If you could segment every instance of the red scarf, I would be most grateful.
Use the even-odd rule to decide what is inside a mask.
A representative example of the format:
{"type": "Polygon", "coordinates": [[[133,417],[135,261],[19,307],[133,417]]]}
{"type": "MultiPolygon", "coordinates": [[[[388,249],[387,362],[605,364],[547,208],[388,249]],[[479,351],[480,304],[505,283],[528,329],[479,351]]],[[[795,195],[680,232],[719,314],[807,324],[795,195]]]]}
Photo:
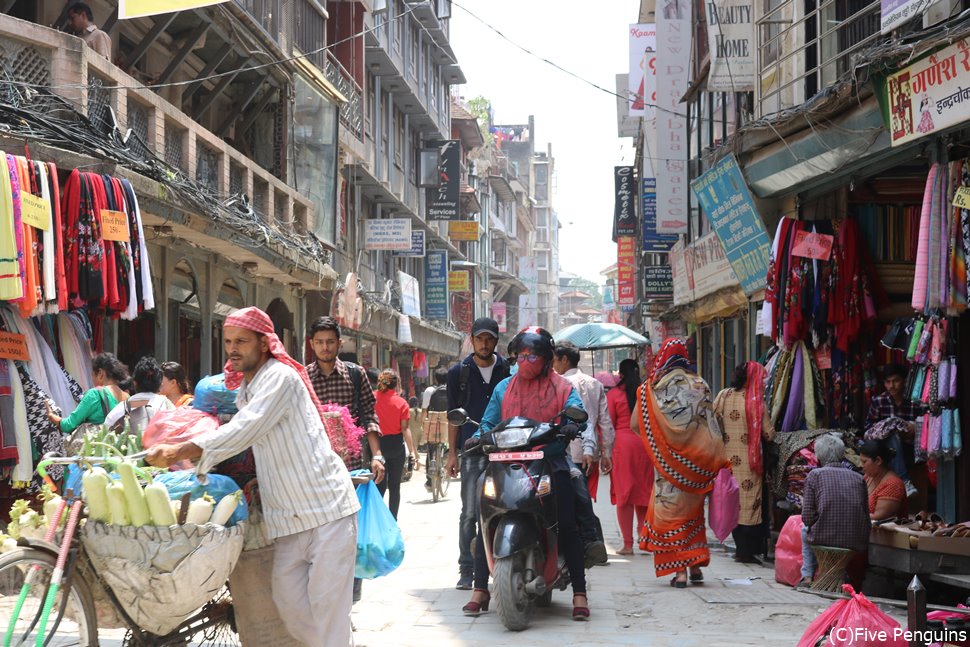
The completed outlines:
{"type": "Polygon", "coordinates": [[[745,391],[745,413],[748,430],[748,454],[749,464],[753,472],[760,475],[763,471],[761,434],[763,422],[765,405],[764,400],[764,382],[766,370],[759,362],[749,361],[747,365],[747,373],[745,391]]]}

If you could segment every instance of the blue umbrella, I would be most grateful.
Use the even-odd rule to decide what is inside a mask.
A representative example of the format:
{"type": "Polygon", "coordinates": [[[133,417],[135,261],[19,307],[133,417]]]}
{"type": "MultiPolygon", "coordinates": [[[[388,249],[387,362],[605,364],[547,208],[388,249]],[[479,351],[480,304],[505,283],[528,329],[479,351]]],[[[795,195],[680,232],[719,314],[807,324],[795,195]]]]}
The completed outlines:
{"type": "Polygon", "coordinates": [[[561,330],[554,334],[555,342],[569,341],[573,343],[581,350],[594,350],[641,346],[650,343],[647,338],[624,326],[612,323],[583,323],[570,326],[561,330]]]}

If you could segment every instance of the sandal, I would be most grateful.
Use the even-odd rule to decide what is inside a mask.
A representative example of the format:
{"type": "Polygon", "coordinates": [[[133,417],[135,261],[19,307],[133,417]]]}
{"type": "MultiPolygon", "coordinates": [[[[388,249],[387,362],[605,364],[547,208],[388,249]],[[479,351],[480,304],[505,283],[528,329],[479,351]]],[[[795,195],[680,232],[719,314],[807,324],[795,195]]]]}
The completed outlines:
{"type": "Polygon", "coordinates": [[[490,594],[487,590],[481,589],[474,589],[474,593],[485,593],[486,597],[481,601],[470,601],[461,608],[465,616],[477,617],[488,610],[490,599],[490,594]]]}
{"type": "Polygon", "coordinates": [[[797,589],[810,588],[813,582],[812,577],[802,577],[796,585],[795,588],[797,589]]]}
{"type": "Polygon", "coordinates": [[[702,572],[698,571],[696,572],[691,572],[689,575],[689,579],[690,583],[695,584],[704,584],[704,577],[702,572]]]}
{"type": "Polygon", "coordinates": [[[677,574],[670,580],[670,586],[681,589],[685,589],[687,586],[687,580],[679,580],[677,574]]]}
{"type": "MultiPolygon", "coordinates": [[[[575,621],[588,621],[590,617],[590,611],[588,606],[578,606],[574,605],[571,618],[575,621]]],[[[574,601],[577,596],[585,597],[588,605],[588,597],[584,594],[574,594],[574,601]]]]}
{"type": "Polygon", "coordinates": [[[627,556],[628,555],[633,555],[634,553],[633,548],[624,546],[624,547],[620,549],[617,551],[617,555],[627,556]]]}

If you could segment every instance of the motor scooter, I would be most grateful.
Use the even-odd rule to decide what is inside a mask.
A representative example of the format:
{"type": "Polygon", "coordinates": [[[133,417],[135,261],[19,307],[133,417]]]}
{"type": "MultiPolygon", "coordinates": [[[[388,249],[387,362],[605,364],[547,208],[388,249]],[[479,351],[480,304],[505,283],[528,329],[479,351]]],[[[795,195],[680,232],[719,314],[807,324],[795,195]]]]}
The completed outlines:
{"type": "MultiPolygon", "coordinates": [[[[467,451],[482,451],[489,459],[480,483],[480,524],[484,545],[475,548],[484,550],[494,583],[493,600],[498,616],[507,629],[520,632],[529,626],[534,606],[549,606],[553,589],[565,590],[571,584],[568,570],[558,548],[558,521],[555,484],[550,464],[545,458],[543,447],[556,441],[567,443],[579,434],[579,427],[564,422],[584,423],[588,417],[583,409],[568,407],[557,417],[562,423],[540,422],[522,417],[513,417],[503,421],[490,431],[481,435],[479,445],[467,451]]],[[[458,426],[471,422],[463,408],[448,412],[449,423],[458,426]]],[[[572,490],[561,495],[573,496],[572,490]]]]}

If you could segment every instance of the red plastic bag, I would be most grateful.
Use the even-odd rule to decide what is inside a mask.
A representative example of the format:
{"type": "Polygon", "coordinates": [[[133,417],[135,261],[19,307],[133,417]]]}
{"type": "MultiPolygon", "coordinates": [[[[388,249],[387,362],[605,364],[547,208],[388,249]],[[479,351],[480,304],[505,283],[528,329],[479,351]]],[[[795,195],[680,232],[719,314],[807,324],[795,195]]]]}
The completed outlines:
{"type": "Polygon", "coordinates": [[[802,546],[801,535],[802,521],[800,515],[794,515],[788,518],[781,531],[775,547],[775,581],[796,587],[801,578],[802,556],[802,546]]]}
{"type": "Polygon", "coordinates": [[[730,469],[722,468],[716,477],[710,497],[708,512],[709,527],[722,543],[738,524],[740,509],[740,489],[730,469]]]}
{"type": "Polygon", "coordinates": [[[836,601],[809,625],[796,647],[814,647],[823,637],[825,646],[842,647],[908,647],[907,636],[898,623],[882,611],[862,594],[855,592],[851,585],[843,585],[843,591],[850,594],[850,598],[836,601]]]}
{"type": "MultiPolygon", "coordinates": [[[[146,449],[156,444],[167,444],[184,442],[209,431],[217,428],[221,425],[216,417],[192,407],[182,407],[172,410],[156,412],[143,432],[142,441],[143,445],[146,449]]],[[[192,469],[192,464],[187,461],[181,461],[171,466],[171,470],[179,470],[192,469]]]]}

